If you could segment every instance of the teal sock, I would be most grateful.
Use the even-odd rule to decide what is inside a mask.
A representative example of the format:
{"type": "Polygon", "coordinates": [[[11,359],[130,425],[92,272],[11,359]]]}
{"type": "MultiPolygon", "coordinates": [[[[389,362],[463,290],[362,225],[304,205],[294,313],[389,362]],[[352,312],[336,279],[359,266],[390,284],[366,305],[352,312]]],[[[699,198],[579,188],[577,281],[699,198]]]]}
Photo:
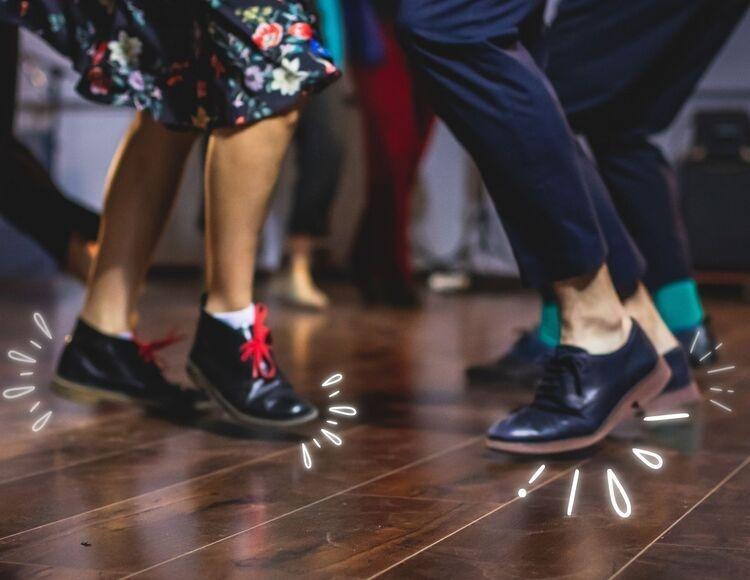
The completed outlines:
{"type": "Polygon", "coordinates": [[[669,329],[674,332],[692,328],[703,322],[705,316],[702,306],[696,282],[691,279],[685,279],[668,284],[658,289],[654,294],[654,301],[659,312],[669,329]]]}
{"type": "Polygon", "coordinates": [[[559,344],[560,338],[560,313],[558,305],[554,302],[543,302],[541,312],[540,323],[537,330],[537,335],[540,340],[551,347],[555,347],[559,344]]]}

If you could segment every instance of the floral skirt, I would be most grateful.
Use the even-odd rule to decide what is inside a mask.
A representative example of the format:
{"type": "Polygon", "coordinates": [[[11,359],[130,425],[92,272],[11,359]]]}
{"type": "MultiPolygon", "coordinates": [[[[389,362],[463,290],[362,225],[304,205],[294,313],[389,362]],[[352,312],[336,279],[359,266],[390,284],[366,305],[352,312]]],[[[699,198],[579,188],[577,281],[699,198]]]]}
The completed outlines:
{"type": "Polygon", "coordinates": [[[315,15],[301,0],[0,0],[0,19],[28,28],[70,59],[80,75],[77,91],[85,98],[102,103],[129,106],[148,111],[160,122],[173,127],[207,129],[248,124],[291,109],[306,94],[321,88],[338,77],[339,73],[317,38],[315,15]]]}

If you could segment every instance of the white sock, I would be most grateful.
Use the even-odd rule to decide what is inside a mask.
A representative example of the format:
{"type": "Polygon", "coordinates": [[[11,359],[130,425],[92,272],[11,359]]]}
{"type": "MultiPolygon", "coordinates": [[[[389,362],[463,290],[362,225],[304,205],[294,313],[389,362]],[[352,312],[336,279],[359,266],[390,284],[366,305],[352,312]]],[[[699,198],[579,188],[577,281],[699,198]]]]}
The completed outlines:
{"type": "Polygon", "coordinates": [[[218,313],[208,313],[213,317],[234,329],[239,330],[247,329],[255,323],[255,304],[252,303],[242,310],[218,313]]]}
{"type": "Polygon", "coordinates": [[[134,333],[130,331],[126,331],[128,332],[119,332],[114,334],[115,337],[126,340],[130,340],[132,341],[134,337],[134,333]]]}

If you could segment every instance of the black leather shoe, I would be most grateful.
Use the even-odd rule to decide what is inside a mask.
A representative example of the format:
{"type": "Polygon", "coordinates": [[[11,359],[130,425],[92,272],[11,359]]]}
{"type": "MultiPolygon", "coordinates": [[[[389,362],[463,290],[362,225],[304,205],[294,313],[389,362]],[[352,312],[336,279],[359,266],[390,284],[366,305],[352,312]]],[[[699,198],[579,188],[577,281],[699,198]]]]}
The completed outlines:
{"type": "Polygon", "coordinates": [[[492,449],[514,453],[531,454],[547,454],[567,452],[585,448],[599,442],[621,421],[631,416],[633,408],[646,404],[662,391],[670,378],[669,366],[657,352],[634,320],[627,342],[621,348],[609,355],[592,355],[580,348],[566,345],[558,346],[554,355],[549,361],[539,385],[533,402],[493,425],[488,432],[486,443],[492,449]]]}
{"type": "Polygon", "coordinates": [[[256,324],[244,332],[230,327],[202,310],[194,344],[190,354],[187,369],[195,384],[206,392],[238,423],[254,426],[291,426],[311,421],[318,416],[317,409],[295,393],[292,386],[278,369],[273,356],[269,329],[265,326],[266,306],[256,305],[256,324]]]}
{"type": "Polygon", "coordinates": [[[690,363],[694,368],[703,365],[715,364],[718,360],[718,355],[715,350],[717,343],[711,327],[710,317],[706,317],[701,325],[688,329],[674,332],[675,336],[688,354],[690,363]]]}
{"type": "Polygon", "coordinates": [[[644,407],[650,413],[676,410],[686,405],[693,404],[701,401],[703,397],[697,384],[692,376],[689,362],[685,350],[681,347],[676,347],[662,356],[670,367],[671,376],[669,381],[660,395],[644,407]]]}
{"type": "Polygon", "coordinates": [[[542,376],[547,361],[553,356],[555,349],[542,342],[537,336],[536,331],[525,331],[506,354],[491,363],[477,365],[467,368],[466,372],[467,380],[472,384],[506,384],[510,383],[528,386],[534,386],[542,376]]]}
{"type": "Polygon", "coordinates": [[[188,411],[198,404],[203,397],[198,391],[183,389],[165,379],[155,359],[154,352],[172,343],[173,339],[147,344],[103,334],[80,319],[72,336],[64,350],[55,376],[52,382],[52,389],[60,395],[82,402],[94,403],[104,401],[129,402],[174,411],[188,411]]]}

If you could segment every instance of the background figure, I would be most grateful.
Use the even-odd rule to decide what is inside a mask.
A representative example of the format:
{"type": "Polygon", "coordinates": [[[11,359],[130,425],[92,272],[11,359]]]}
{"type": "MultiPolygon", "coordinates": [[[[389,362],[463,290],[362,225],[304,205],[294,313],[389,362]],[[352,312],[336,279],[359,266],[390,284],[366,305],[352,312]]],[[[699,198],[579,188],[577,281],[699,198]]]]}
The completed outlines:
{"type": "MultiPolygon", "coordinates": [[[[613,0],[563,0],[546,37],[548,60],[546,69],[574,130],[586,138],[601,175],[621,217],[647,262],[643,279],[668,327],[689,350],[697,330],[702,331],[690,357],[693,364],[712,362],[714,355],[703,358],[715,345],[692,274],[688,247],[678,201],[677,180],[674,169],[650,137],[666,129],[673,121],[691,93],[748,8],[747,0],[728,1],[719,5],[706,1],[653,3],[646,0],[624,3],[613,0]]],[[[525,333],[509,352],[495,362],[470,367],[466,373],[472,382],[534,382],[540,375],[545,361],[559,341],[560,328],[559,309],[548,293],[545,297],[537,330],[525,333]]],[[[617,263],[609,265],[613,271],[617,271],[617,263]]]]}
{"type": "Polygon", "coordinates": [[[19,230],[33,239],[56,260],[59,267],[82,279],[86,279],[95,251],[95,245],[99,224],[98,215],[65,197],[51,180],[47,172],[33,155],[14,135],[14,122],[18,57],[18,31],[16,27],[0,22],[0,186],[0,214],[19,230]]]}
{"type": "MultiPolygon", "coordinates": [[[[343,83],[336,83],[323,92],[312,96],[301,113],[295,136],[297,173],[292,196],[292,206],[288,229],[289,264],[286,270],[278,276],[272,285],[272,292],[291,304],[307,308],[322,309],[328,305],[328,297],[316,286],[312,274],[313,255],[319,240],[327,235],[330,209],[338,189],[341,174],[344,148],[344,127],[341,120],[346,104],[346,91],[343,83]]],[[[344,28],[343,15],[338,0],[318,0],[316,4],[320,14],[322,38],[332,55],[335,63],[341,69],[344,62],[344,28]]]]}
{"type": "Polygon", "coordinates": [[[366,206],[352,252],[351,261],[355,282],[368,302],[407,306],[416,304],[409,239],[410,203],[416,182],[418,166],[426,145],[433,116],[430,109],[416,89],[405,54],[396,40],[394,22],[397,2],[356,0],[347,3],[347,31],[350,67],[360,101],[364,123],[366,156],[366,206]]]}
{"type": "Polygon", "coordinates": [[[574,130],[585,136],[620,215],[647,261],[644,279],[664,320],[685,346],[689,347],[697,329],[702,329],[699,343],[693,350],[695,362],[714,347],[704,324],[705,316],[692,271],[690,254],[679,204],[676,173],[659,148],[650,142],[651,137],[669,127],[712,62],[748,9],[748,0],[731,0],[717,4],[708,0],[653,2],[645,0],[623,3],[612,0],[563,0],[549,36],[549,74],[574,130]]]}

